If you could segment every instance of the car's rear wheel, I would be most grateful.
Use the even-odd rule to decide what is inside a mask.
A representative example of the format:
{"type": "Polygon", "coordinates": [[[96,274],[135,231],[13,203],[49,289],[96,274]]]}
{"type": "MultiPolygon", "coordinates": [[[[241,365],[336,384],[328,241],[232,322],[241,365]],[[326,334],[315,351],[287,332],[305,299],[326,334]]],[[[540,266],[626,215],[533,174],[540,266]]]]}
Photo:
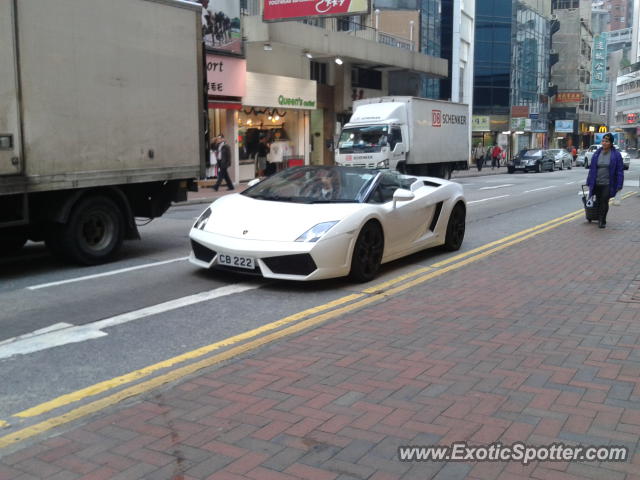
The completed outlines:
{"type": "Polygon", "coordinates": [[[354,247],[351,264],[350,278],[358,282],[366,282],[372,280],[378,272],[380,266],[384,248],[384,236],[380,225],[374,221],[370,221],[364,225],[359,234],[354,247]]]}
{"type": "Polygon", "coordinates": [[[457,203],[454,207],[451,213],[447,227],[444,247],[450,251],[455,251],[460,249],[464,238],[466,225],[466,211],[464,205],[461,203],[457,203]]]}

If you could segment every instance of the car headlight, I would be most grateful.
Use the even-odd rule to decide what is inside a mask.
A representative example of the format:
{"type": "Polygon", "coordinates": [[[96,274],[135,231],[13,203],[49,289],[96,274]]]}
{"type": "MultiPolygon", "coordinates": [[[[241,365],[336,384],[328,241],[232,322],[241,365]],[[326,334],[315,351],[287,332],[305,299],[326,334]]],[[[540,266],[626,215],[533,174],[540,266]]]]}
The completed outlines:
{"type": "Polygon", "coordinates": [[[389,166],[389,161],[388,159],[384,159],[386,160],[381,161],[376,164],[376,168],[388,168],[389,166]]]}
{"type": "Polygon", "coordinates": [[[298,242],[315,242],[321,238],[325,234],[335,225],[339,222],[337,221],[331,221],[318,224],[308,230],[295,240],[298,242]]]}
{"type": "Polygon", "coordinates": [[[210,217],[212,212],[210,207],[208,207],[200,216],[196,221],[193,226],[193,228],[203,230],[207,223],[209,218],[210,217]]]}

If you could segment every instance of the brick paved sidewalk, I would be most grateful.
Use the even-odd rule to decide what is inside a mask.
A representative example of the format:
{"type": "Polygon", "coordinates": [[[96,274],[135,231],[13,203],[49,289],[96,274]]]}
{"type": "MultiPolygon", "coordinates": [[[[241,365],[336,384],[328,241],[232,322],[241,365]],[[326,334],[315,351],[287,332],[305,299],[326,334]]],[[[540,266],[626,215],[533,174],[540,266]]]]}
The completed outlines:
{"type": "Polygon", "coordinates": [[[639,479],[640,389],[640,197],[633,196],[611,210],[606,230],[579,219],[415,287],[405,293],[281,341],[218,368],[206,370],[170,388],[151,393],[141,402],[119,408],[0,459],[0,479],[127,479],[311,480],[474,479],[639,479]],[[628,446],[632,459],[622,463],[535,462],[526,467],[514,462],[405,463],[397,460],[399,445],[449,444],[456,440],[485,446],[495,442],[540,445],[560,442],[568,444],[628,446]]]}

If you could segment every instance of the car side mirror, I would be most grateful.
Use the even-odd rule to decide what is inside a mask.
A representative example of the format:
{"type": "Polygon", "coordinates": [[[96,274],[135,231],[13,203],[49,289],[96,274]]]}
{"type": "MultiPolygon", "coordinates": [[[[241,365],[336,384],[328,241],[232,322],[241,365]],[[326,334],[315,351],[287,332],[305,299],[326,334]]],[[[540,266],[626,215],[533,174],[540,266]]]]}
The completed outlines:
{"type": "Polygon", "coordinates": [[[397,202],[409,201],[415,199],[415,194],[411,191],[403,188],[399,188],[394,191],[393,198],[393,207],[395,208],[397,202]]]}

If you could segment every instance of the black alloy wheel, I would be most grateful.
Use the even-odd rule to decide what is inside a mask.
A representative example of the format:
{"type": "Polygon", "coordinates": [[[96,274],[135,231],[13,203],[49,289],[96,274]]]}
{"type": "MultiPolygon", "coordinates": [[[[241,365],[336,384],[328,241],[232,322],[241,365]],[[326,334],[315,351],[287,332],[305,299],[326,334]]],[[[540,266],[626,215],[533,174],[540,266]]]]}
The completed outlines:
{"type": "Polygon", "coordinates": [[[464,205],[461,203],[457,203],[454,207],[451,213],[447,227],[444,248],[450,251],[455,251],[460,249],[464,239],[466,224],[466,211],[464,205]]]}
{"type": "Polygon", "coordinates": [[[363,226],[359,234],[354,247],[351,264],[350,276],[354,281],[361,282],[366,282],[372,280],[378,272],[380,266],[384,248],[384,236],[381,227],[377,222],[370,221],[363,226]]]}
{"type": "Polygon", "coordinates": [[[536,169],[536,173],[542,173],[543,169],[542,168],[542,160],[538,162],[536,169]]]}

